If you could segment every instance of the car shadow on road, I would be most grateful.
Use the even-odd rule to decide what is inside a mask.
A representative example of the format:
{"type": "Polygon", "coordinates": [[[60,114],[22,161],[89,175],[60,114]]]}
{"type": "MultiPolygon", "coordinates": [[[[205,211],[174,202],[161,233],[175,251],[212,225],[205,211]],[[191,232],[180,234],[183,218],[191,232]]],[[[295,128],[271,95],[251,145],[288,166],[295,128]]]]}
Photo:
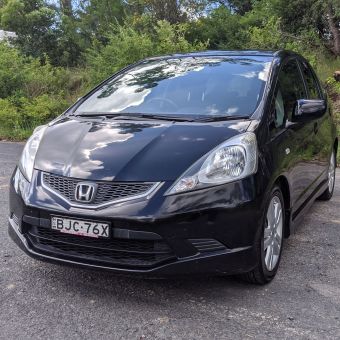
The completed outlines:
{"type": "Polygon", "coordinates": [[[59,296],[67,296],[71,298],[84,300],[84,298],[102,304],[114,305],[119,304],[136,304],[137,300],[140,307],[144,305],[147,310],[160,304],[166,304],[167,308],[175,307],[176,305],[181,304],[185,301],[194,303],[203,302],[207,303],[215,301],[226,302],[232,299],[239,299],[255,291],[260,291],[264,289],[263,287],[245,283],[233,277],[173,277],[166,279],[146,279],[118,276],[109,272],[100,272],[84,269],[53,265],[40,262],[36,262],[34,266],[34,270],[30,269],[29,277],[37,282],[35,289],[43,288],[47,295],[49,290],[53,296],[57,290],[59,296]]]}

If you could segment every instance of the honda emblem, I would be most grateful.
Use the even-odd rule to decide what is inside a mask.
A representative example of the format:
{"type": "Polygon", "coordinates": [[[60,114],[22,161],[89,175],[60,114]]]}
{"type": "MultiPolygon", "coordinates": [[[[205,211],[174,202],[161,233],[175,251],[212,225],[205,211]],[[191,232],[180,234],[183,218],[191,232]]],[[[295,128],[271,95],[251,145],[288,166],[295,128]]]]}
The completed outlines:
{"type": "Polygon", "coordinates": [[[75,197],[76,201],[80,202],[84,202],[88,203],[92,202],[95,196],[97,189],[97,184],[93,183],[84,182],[80,182],[76,184],[75,197]]]}

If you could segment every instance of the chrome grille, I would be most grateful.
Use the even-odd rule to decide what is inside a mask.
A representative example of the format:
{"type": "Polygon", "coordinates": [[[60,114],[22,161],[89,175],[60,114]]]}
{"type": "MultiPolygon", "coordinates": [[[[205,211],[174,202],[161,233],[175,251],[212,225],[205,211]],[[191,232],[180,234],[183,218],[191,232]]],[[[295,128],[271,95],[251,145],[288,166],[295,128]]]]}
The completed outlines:
{"type": "MultiPolygon", "coordinates": [[[[99,205],[123,199],[127,199],[146,194],[152,190],[158,183],[130,182],[96,182],[98,185],[97,191],[94,199],[91,203],[91,205],[99,205]]],[[[84,180],[76,179],[47,173],[43,173],[43,184],[66,199],[70,202],[80,204],[75,198],[75,193],[76,187],[79,182],[84,182],[84,180]]]]}

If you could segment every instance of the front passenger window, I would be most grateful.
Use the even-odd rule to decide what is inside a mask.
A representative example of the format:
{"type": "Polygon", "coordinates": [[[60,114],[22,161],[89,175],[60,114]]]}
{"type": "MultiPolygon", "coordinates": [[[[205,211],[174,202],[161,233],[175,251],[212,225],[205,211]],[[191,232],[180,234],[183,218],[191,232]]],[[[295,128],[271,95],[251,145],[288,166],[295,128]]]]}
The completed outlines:
{"type": "Polygon", "coordinates": [[[293,116],[296,105],[297,99],[303,99],[307,98],[305,88],[301,74],[297,64],[296,60],[290,60],[283,66],[280,72],[278,82],[278,86],[281,92],[283,103],[285,117],[291,122],[293,116]]]}
{"type": "Polygon", "coordinates": [[[322,96],[321,98],[319,87],[315,78],[309,66],[306,62],[302,61],[300,64],[302,68],[302,70],[306,83],[309,94],[309,99],[322,99],[322,96]]]}
{"type": "Polygon", "coordinates": [[[274,116],[275,127],[282,127],[283,125],[285,116],[283,99],[282,94],[280,89],[278,89],[275,99],[275,118],[274,116]]]}

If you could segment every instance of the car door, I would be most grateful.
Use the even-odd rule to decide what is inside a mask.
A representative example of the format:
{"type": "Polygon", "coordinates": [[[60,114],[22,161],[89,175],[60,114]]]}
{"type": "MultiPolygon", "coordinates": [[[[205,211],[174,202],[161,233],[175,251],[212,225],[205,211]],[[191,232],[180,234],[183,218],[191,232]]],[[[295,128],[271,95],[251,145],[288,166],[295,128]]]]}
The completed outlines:
{"type": "MultiPolygon", "coordinates": [[[[313,140],[312,142],[314,146],[313,164],[315,175],[316,184],[319,185],[324,180],[327,171],[330,154],[330,147],[332,144],[331,133],[330,135],[331,127],[330,115],[328,113],[328,108],[326,108],[324,114],[313,119],[313,132],[312,136],[313,140]]],[[[326,99],[319,82],[314,72],[310,66],[305,60],[301,59],[299,62],[307,88],[308,95],[308,99],[326,99]]],[[[325,101],[325,102],[327,106],[327,101],[325,101]]]]}
{"type": "Polygon", "coordinates": [[[288,174],[291,185],[291,197],[293,210],[297,211],[309,196],[312,190],[315,179],[315,172],[313,168],[314,146],[312,142],[313,122],[309,121],[304,121],[294,122],[294,113],[297,106],[297,100],[307,98],[307,94],[306,89],[298,63],[295,58],[290,58],[284,63],[279,72],[276,93],[276,101],[282,104],[276,104],[275,115],[278,116],[278,108],[280,105],[284,121],[284,137],[281,137],[280,152],[280,157],[285,157],[284,166],[285,170],[288,174]]]}

